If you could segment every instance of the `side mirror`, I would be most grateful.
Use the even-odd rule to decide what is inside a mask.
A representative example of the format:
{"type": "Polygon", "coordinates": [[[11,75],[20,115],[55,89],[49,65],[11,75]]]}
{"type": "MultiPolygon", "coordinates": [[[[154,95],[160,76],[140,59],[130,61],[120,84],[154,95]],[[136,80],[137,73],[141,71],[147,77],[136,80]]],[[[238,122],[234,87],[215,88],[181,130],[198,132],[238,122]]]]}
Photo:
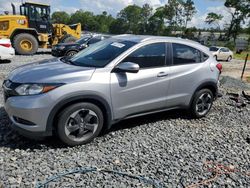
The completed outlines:
{"type": "Polygon", "coordinates": [[[138,64],[130,62],[123,62],[121,63],[115,67],[116,68],[112,71],[117,73],[124,72],[132,73],[136,73],[138,72],[140,68],[138,64]]]}

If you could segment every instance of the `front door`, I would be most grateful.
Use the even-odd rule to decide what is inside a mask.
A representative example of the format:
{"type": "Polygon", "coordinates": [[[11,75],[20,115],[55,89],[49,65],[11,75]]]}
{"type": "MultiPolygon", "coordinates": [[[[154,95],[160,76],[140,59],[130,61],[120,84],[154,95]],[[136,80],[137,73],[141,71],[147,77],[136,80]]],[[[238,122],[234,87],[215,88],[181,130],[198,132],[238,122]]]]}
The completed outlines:
{"type": "Polygon", "coordinates": [[[115,119],[123,118],[129,115],[133,115],[142,112],[147,112],[152,110],[161,109],[166,107],[166,99],[169,83],[168,79],[169,69],[166,65],[166,43],[156,43],[152,44],[149,44],[140,48],[133,52],[125,58],[122,62],[130,62],[137,63],[140,67],[139,73],[111,73],[111,92],[112,102],[115,119]]]}
{"type": "Polygon", "coordinates": [[[38,33],[50,33],[51,31],[51,26],[49,16],[49,8],[45,6],[44,7],[42,6],[29,5],[29,27],[32,28],[36,29],[38,33]]]}

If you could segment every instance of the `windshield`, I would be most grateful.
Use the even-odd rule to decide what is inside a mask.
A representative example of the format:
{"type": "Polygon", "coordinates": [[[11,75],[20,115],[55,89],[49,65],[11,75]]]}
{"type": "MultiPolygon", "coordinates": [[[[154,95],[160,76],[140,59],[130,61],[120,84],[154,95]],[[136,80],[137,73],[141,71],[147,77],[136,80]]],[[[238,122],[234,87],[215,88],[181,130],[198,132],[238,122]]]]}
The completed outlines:
{"type": "Polygon", "coordinates": [[[104,40],[91,45],[90,46],[74,56],[70,59],[72,64],[80,66],[93,67],[103,67],[105,66],[117,57],[122,53],[136,44],[135,42],[128,41],[124,41],[110,38],[112,39],[110,39],[104,40]]]}
{"type": "Polygon", "coordinates": [[[218,51],[218,48],[216,47],[210,47],[210,49],[209,50],[214,52],[218,51]]]}
{"type": "Polygon", "coordinates": [[[79,40],[76,41],[76,43],[81,44],[83,44],[88,41],[91,37],[89,35],[88,37],[84,37],[79,39],[79,40]]]}

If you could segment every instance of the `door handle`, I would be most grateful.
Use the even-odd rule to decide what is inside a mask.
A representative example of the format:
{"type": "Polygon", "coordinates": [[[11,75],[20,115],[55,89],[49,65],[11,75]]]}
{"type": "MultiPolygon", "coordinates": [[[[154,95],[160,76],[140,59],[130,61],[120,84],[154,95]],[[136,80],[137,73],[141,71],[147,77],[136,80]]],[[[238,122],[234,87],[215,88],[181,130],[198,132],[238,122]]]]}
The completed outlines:
{"type": "Polygon", "coordinates": [[[164,77],[168,76],[168,73],[164,72],[159,72],[161,73],[158,73],[157,77],[164,77]]]}

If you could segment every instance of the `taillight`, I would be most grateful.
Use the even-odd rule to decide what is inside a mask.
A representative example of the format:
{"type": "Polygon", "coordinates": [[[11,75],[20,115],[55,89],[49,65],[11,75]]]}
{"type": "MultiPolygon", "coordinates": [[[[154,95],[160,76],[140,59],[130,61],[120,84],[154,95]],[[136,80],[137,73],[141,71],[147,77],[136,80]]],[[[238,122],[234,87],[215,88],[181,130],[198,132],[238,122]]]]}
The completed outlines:
{"type": "Polygon", "coordinates": [[[218,63],[216,66],[217,68],[220,72],[221,74],[222,71],[222,67],[223,69],[222,64],[218,63]]]}
{"type": "Polygon", "coordinates": [[[0,44],[0,46],[3,46],[8,48],[12,46],[11,45],[10,43],[3,43],[5,44],[0,44]]]}

